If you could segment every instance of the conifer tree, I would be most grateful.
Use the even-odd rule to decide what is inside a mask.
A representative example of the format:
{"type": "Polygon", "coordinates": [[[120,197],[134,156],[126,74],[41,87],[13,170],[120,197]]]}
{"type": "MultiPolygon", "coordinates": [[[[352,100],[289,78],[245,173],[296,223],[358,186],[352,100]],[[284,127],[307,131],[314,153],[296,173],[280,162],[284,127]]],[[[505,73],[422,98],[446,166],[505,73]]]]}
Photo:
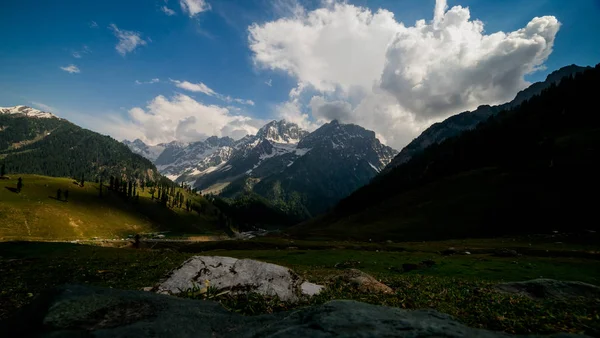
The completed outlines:
{"type": "Polygon", "coordinates": [[[18,178],[17,187],[17,192],[21,192],[22,186],[23,188],[22,178],[20,177],[18,178]]]}

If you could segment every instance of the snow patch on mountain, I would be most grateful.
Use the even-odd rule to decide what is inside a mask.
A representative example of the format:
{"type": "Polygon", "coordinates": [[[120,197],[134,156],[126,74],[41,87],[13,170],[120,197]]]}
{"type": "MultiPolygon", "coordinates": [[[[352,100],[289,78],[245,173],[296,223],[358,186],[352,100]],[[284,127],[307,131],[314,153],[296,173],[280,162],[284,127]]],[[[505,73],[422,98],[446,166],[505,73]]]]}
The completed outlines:
{"type": "Polygon", "coordinates": [[[29,107],[21,105],[11,107],[0,107],[0,114],[4,114],[23,115],[28,117],[37,118],[58,118],[57,116],[49,112],[42,111],[29,107]]]}

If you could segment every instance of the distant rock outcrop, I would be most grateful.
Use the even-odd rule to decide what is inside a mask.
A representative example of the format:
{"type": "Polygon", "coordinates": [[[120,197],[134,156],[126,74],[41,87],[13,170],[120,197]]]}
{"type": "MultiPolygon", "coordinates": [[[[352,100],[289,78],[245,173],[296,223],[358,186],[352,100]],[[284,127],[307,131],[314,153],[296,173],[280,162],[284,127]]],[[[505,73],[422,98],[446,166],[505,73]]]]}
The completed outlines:
{"type": "MultiPolygon", "coordinates": [[[[447,315],[430,310],[411,311],[350,301],[332,301],[324,304],[286,312],[255,316],[243,316],[226,310],[216,302],[182,299],[140,291],[130,291],[82,286],[63,286],[40,297],[20,314],[0,324],[0,337],[109,337],[113,338],[128,337],[175,337],[179,338],[194,337],[233,337],[237,338],[252,337],[446,337],[480,337],[484,338],[507,337],[511,335],[467,327],[447,315]]],[[[574,335],[559,334],[549,337],[579,337],[574,335]]]]}

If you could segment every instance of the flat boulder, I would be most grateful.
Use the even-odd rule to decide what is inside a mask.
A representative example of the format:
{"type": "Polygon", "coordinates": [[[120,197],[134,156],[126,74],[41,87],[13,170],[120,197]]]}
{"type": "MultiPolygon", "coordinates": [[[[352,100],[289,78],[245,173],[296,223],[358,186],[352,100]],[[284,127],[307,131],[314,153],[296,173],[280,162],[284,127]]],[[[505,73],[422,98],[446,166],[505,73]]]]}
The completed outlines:
{"type": "Polygon", "coordinates": [[[176,295],[189,289],[210,286],[220,290],[228,290],[234,293],[247,293],[254,292],[268,296],[276,296],[285,301],[296,301],[303,296],[311,296],[320,292],[324,287],[305,281],[293,271],[285,267],[269,263],[248,259],[241,259],[217,256],[193,256],[169,274],[168,278],[153,288],[153,291],[158,293],[176,295]]]}
{"type": "MultiPolygon", "coordinates": [[[[507,334],[471,328],[458,322],[450,316],[431,310],[421,310],[413,311],[343,300],[330,301],[322,305],[307,307],[290,311],[256,316],[245,316],[226,310],[216,302],[200,300],[192,300],[146,292],[73,285],[67,285],[50,291],[40,296],[31,304],[13,317],[0,323],[0,337],[70,337],[123,338],[127,337],[182,338],[199,338],[208,337],[231,338],[334,337],[474,337],[488,338],[513,337],[507,334]]],[[[559,334],[551,337],[582,337],[573,335],[559,334]]]]}
{"type": "Polygon", "coordinates": [[[361,292],[368,293],[393,293],[393,290],[388,286],[380,282],[372,276],[361,271],[356,269],[347,269],[340,274],[331,278],[331,282],[340,281],[349,284],[357,289],[361,292]]]}
{"type": "Polygon", "coordinates": [[[591,298],[600,298],[600,287],[594,285],[576,281],[561,281],[550,279],[536,279],[527,281],[496,284],[495,289],[500,292],[523,295],[533,299],[543,299],[566,300],[580,297],[591,298]]]}

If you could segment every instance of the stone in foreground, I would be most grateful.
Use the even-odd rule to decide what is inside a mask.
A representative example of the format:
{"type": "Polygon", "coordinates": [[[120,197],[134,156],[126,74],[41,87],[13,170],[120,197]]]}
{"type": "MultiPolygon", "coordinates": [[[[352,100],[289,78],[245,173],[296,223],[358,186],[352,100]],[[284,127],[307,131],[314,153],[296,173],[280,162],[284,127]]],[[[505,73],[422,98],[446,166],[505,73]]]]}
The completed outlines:
{"type": "MultiPolygon", "coordinates": [[[[312,337],[481,337],[485,338],[512,337],[506,334],[470,328],[459,323],[450,316],[429,310],[411,311],[350,301],[332,301],[325,304],[286,312],[256,316],[244,316],[227,311],[216,302],[184,299],[140,291],[128,291],[84,286],[68,285],[53,290],[39,297],[29,306],[16,316],[0,324],[0,337],[109,337],[113,338],[135,337],[176,338],[198,337],[247,338],[312,337]]],[[[559,334],[552,337],[577,337],[559,334]]]]}
{"type": "Polygon", "coordinates": [[[530,281],[503,283],[495,286],[496,290],[502,292],[523,295],[533,299],[543,299],[566,300],[579,297],[592,298],[600,298],[600,287],[594,285],[576,281],[561,281],[550,279],[535,279],[530,281]]]}
{"type": "Polygon", "coordinates": [[[194,287],[204,287],[205,283],[220,290],[230,290],[235,293],[255,292],[261,294],[271,296],[278,296],[281,300],[290,301],[297,301],[301,295],[311,296],[320,292],[323,288],[322,286],[307,282],[291,270],[283,266],[247,259],[238,259],[229,257],[211,256],[194,256],[186,261],[178,268],[173,271],[167,279],[154,288],[155,292],[165,294],[176,294],[194,287]]]}

